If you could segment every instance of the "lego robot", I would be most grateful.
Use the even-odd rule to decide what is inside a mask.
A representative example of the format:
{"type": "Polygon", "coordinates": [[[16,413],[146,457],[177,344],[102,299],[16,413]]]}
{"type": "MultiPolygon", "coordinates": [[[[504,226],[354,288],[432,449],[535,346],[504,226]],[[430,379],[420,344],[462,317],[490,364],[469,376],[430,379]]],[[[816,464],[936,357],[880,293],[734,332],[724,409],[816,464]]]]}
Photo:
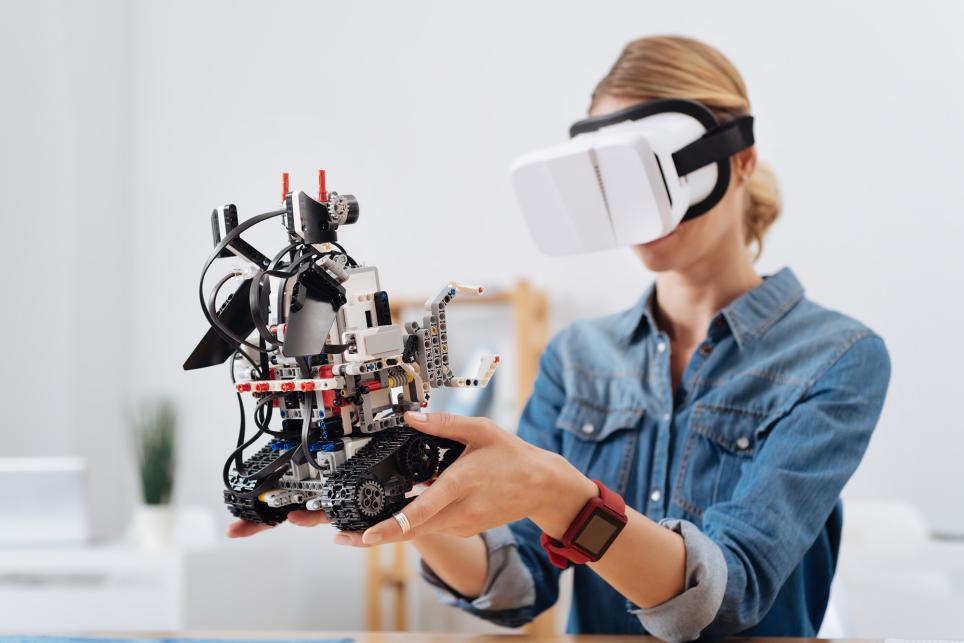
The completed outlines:
{"type": "Polygon", "coordinates": [[[339,530],[363,530],[392,515],[411,500],[416,485],[430,482],[462,452],[461,444],[421,433],[403,424],[403,412],[426,407],[434,387],[485,387],[500,362],[498,355],[483,355],[476,374],[456,378],[449,365],[446,307],[457,298],[482,295],[482,288],[451,282],[427,301],[423,323],[409,322],[403,327],[393,322],[387,293],[381,289],[377,268],[358,264],[337,241],[337,229],[357,222],[360,210],[356,197],[326,191],[324,171],[319,171],[319,198],[288,190],[288,175],[284,175],[282,209],[254,216],[240,224],[235,205],[222,206],[210,215],[215,247],[201,271],[199,302],[210,327],[183,366],[187,371],[228,362],[241,413],[238,443],[223,466],[224,500],[233,516],[258,523],[279,524],[294,508],[325,512],[339,530]],[[271,258],[240,238],[247,229],[273,219],[281,219],[288,243],[271,258]],[[242,266],[233,268],[206,291],[206,275],[217,258],[239,258],[242,266]],[[255,432],[246,436],[244,399],[253,398],[255,432]]]}

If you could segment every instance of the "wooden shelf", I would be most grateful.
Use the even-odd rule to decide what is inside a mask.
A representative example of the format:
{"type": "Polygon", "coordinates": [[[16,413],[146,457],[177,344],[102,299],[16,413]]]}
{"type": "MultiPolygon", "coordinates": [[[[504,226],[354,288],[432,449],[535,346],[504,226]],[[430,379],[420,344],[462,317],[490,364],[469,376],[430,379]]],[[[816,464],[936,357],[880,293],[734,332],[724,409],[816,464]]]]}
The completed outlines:
{"type": "MultiPolygon", "coordinates": [[[[548,299],[545,293],[531,287],[526,281],[519,281],[509,289],[487,290],[483,297],[459,299],[457,306],[507,306],[511,308],[515,340],[514,352],[511,358],[516,362],[516,408],[520,410],[529,396],[538,370],[539,359],[548,341],[548,299]]],[[[383,632],[383,592],[390,589],[392,594],[391,630],[407,631],[408,587],[415,577],[407,563],[405,543],[394,543],[390,547],[370,548],[367,552],[367,595],[365,615],[366,630],[383,632]],[[383,565],[382,550],[390,551],[390,563],[383,565]]],[[[423,308],[425,300],[399,298],[390,300],[393,319],[400,320],[402,311],[423,308]]],[[[551,613],[536,620],[528,629],[529,633],[540,635],[553,632],[551,613]]]]}

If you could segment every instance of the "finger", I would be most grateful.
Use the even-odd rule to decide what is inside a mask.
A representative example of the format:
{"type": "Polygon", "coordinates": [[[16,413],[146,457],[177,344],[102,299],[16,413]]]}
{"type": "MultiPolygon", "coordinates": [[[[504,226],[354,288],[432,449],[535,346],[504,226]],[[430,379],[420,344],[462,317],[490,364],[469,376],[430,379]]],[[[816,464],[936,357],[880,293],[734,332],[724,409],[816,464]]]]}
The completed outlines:
{"type": "Polygon", "coordinates": [[[226,533],[227,537],[232,538],[248,537],[258,533],[272,528],[272,525],[261,524],[243,520],[238,520],[229,525],[226,533]]]}
{"type": "Polygon", "coordinates": [[[323,511],[295,510],[288,513],[288,521],[295,525],[303,527],[312,527],[321,524],[329,524],[331,521],[323,511]]]}
{"type": "MultiPolygon", "coordinates": [[[[459,491],[457,486],[448,478],[443,475],[402,510],[409,522],[413,530],[426,522],[446,507],[459,499],[459,491]]],[[[363,537],[363,543],[370,545],[404,539],[401,527],[395,518],[391,517],[375,525],[364,532],[363,537]]]]}
{"type": "Polygon", "coordinates": [[[369,547],[362,541],[362,534],[359,532],[339,532],[334,535],[333,542],[338,545],[341,545],[357,547],[369,547]]]}
{"type": "Polygon", "coordinates": [[[484,442],[492,429],[489,421],[485,418],[469,417],[443,413],[433,413],[405,412],[405,422],[417,430],[428,434],[457,441],[470,446],[478,446],[484,442]]]}
{"type": "Polygon", "coordinates": [[[463,498],[448,505],[426,521],[413,528],[403,537],[397,540],[408,540],[435,533],[452,533],[454,528],[466,522],[465,508],[467,499],[463,498]]]}
{"type": "MultiPolygon", "coordinates": [[[[434,534],[452,535],[465,538],[472,535],[476,535],[493,525],[484,525],[476,524],[477,519],[471,514],[471,504],[468,498],[462,498],[446,507],[428,520],[396,540],[397,541],[409,541],[434,534]]],[[[393,541],[379,543],[388,544],[393,541]]]]}

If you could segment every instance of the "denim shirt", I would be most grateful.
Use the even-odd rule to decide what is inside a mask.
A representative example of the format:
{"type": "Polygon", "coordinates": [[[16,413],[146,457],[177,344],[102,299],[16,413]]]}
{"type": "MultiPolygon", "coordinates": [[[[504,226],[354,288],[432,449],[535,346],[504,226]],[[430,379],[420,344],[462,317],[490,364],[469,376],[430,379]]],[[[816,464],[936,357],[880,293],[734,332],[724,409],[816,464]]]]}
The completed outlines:
{"type": "MultiPolygon", "coordinates": [[[[576,566],[568,631],[577,633],[652,634],[672,642],[730,635],[815,637],[823,617],[836,564],[842,524],[840,492],[862,459],[881,410],[890,376],[889,357],[881,339],[859,322],[807,300],[794,273],[785,268],[717,313],[674,393],[671,380],[669,337],[654,323],[652,286],[628,312],[573,324],[553,338],[542,357],[534,390],[520,418],[519,436],[539,447],[562,454],[580,471],[624,496],[627,505],[682,536],[686,550],[685,591],[661,605],[644,609],[633,605],[587,566],[576,566]]],[[[482,596],[460,597],[423,564],[422,573],[446,601],[498,624],[518,627],[557,601],[560,571],[550,564],[539,542],[540,529],[524,520],[482,533],[489,552],[488,574],[482,596]]]]}

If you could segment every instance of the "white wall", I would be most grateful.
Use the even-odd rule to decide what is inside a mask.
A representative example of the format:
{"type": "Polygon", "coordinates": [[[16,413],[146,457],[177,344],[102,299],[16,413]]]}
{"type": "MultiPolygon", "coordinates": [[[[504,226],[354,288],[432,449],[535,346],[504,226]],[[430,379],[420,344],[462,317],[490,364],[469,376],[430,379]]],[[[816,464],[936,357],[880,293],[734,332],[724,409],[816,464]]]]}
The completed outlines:
{"type": "Polygon", "coordinates": [[[127,506],[133,501],[131,469],[124,455],[123,411],[128,399],[126,374],[136,365],[127,359],[129,300],[126,296],[130,210],[127,202],[133,173],[130,164],[130,94],[126,31],[129,19],[124,2],[104,1],[87,5],[64,1],[45,0],[40,2],[3,2],[0,8],[0,205],[5,292],[0,319],[6,362],[0,381],[4,417],[0,424],[0,455],[85,455],[90,465],[93,536],[113,534],[123,526],[127,506]]]}
{"type": "MultiPolygon", "coordinates": [[[[220,513],[219,466],[231,441],[236,410],[222,370],[182,373],[180,364],[204,329],[196,297],[196,275],[210,247],[208,217],[212,206],[234,201],[244,216],[276,207],[282,170],[293,172],[293,187],[312,188],[315,168],[328,168],[330,188],[360,196],[362,221],[341,237],[358,258],[381,266],[384,285],[395,295],[424,295],[448,278],[499,285],[524,276],[552,293],[554,326],[628,306],[651,278],[626,250],[575,260],[540,257],[521,224],[507,181],[507,166],[515,154],[563,139],[569,123],[583,115],[593,85],[632,37],[663,32],[692,34],[721,48],[744,73],[755,109],[760,155],[779,173],[786,211],[768,239],[761,271],[792,265],[814,299],[865,320],[886,338],[895,365],[891,391],[875,440],[848,493],[852,498],[901,497],[920,508],[935,529],[964,532],[964,488],[957,476],[964,440],[957,403],[964,260],[958,248],[964,236],[960,150],[964,149],[964,43],[959,36],[964,6],[954,2],[745,3],[406,2],[183,2],[5,3],[0,40],[4,253],[17,269],[13,297],[4,308],[5,340],[32,378],[43,378],[51,364],[64,364],[78,386],[58,393],[56,417],[45,393],[22,385],[20,373],[4,372],[4,450],[45,453],[52,443],[94,455],[105,473],[101,444],[115,445],[121,433],[120,404],[147,395],[170,394],[181,403],[184,437],[178,500],[205,504],[220,513]],[[48,255],[71,258],[66,276],[32,249],[41,214],[50,217],[44,238],[48,255]],[[35,282],[44,283],[60,300],[38,297],[35,282]],[[119,375],[109,391],[94,376],[119,375]],[[30,198],[37,192],[53,207],[40,210],[30,198]]],[[[108,531],[125,521],[132,495],[109,493],[104,482],[96,496],[101,528],[108,531]]],[[[358,623],[343,611],[322,607],[304,624],[358,623]]],[[[267,249],[281,240],[266,234],[252,237],[267,249]]],[[[130,469],[120,467],[120,482],[130,483],[130,469]]]]}
{"type": "Polygon", "coordinates": [[[583,114],[591,88],[629,39],[647,33],[687,33],[715,44],[730,56],[746,77],[757,118],[760,155],[779,172],[787,209],[768,240],[761,270],[792,265],[816,300],[847,311],[881,332],[890,347],[895,367],[891,395],[871,451],[849,490],[856,495],[893,495],[918,503],[936,527],[964,530],[964,492],[953,476],[964,448],[959,418],[956,329],[963,323],[961,241],[964,237],[960,151],[964,146],[964,44],[958,35],[964,8],[956,3],[910,5],[745,3],[733,8],[710,4],[602,3],[589,12],[582,3],[280,3],[192,3],[136,3],[131,22],[134,157],[133,278],[133,387],[146,393],[159,387],[184,397],[189,422],[212,447],[187,454],[187,480],[197,494],[210,490],[217,474],[208,464],[226,441],[233,400],[217,393],[222,373],[181,374],[179,362],[203,326],[193,287],[200,260],[208,250],[207,217],[211,207],[231,200],[247,215],[275,207],[281,170],[291,170],[296,186],[312,187],[315,168],[328,167],[331,188],[360,195],[364,216],[342,239],[362,258],[381,266],[389,292],[423,294],[450,276],[497,285],[524,275],[552,292],[556,324],[628,306],[650,278],[626,250],[579,260],[541,258],[519,222],[505,170],[515,154],[564,138],[568,124],[583,114]]]}

